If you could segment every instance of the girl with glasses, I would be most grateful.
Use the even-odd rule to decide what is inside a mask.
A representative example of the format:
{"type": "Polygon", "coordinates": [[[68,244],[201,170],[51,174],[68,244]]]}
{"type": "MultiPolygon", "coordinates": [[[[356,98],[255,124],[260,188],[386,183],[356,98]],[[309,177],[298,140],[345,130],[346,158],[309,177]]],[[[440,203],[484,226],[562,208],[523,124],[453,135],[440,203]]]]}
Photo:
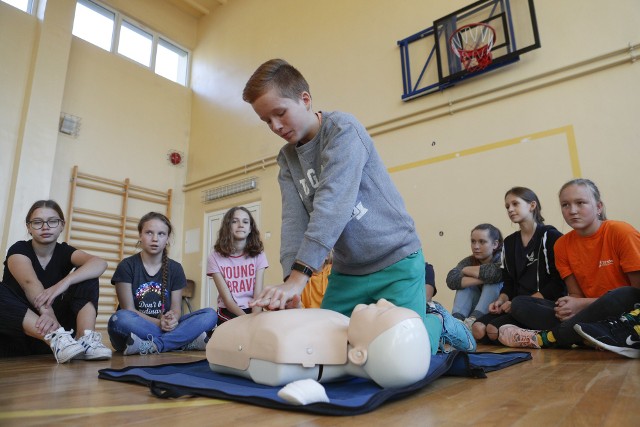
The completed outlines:
{"type": "Polygon", "coordinates": [[[99,290],[99,276],[105,271],[107,264],[104,260],[64,243],[57,242],[65,224],[63,212],[54,200],[40,200],[33,204],[26,217],[26,228],[32,238],[28,241],[20,241],[11,246],[6,257],[3,280],[0,289],[0,355],[13,356],[53,353],[58,363],[64,363],[74,359],[97,360],[110,359],[113,352],[102,344],[101,336],[95,329],[99,290]]]}

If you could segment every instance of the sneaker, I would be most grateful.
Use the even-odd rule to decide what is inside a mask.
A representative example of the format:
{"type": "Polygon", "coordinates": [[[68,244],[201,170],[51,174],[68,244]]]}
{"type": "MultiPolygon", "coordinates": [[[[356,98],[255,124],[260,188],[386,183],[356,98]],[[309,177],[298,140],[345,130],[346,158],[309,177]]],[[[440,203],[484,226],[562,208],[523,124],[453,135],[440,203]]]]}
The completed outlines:
{"type": "Polygon", "coordinates": [[[72,335],[74,330],[66,331],[62,326],[55,331],[46,335],[43,339],[49,344],[58,363],[64,363],[68,362],[79,354],[84,353],[84,347],[75,340],[72,335]]]}
{"type": "Polygon", "coordinates": [[[467,318],[463,320],[463,322],[466,327],[471,331],[472,330],[472,326],[476,319],[476,318],[472,316],[467,318]]]}
{"type": "Polygon", "coordinates": [[[512,324],[505,324],[499,328],[499,341],[504,345],[508,347],[518,347],[539,349],[541,348],[536,339],[536,334],[540,331],[524,329],[512,324]]]}
{"type": "Polygon", "coordinates": [[[77,342],[83,346],[84,352],[75,357],[75,359],[92,360],[107,360],[112,358],[112,351],[102,344],[102,338],[100,333],[90,330],[84,330],[85,334],[77,342]]]}
{"type": "Polygon", "coordinates": [[[446,346],[449,346],[461,351],[472,352],[476,351],[476,342],[469,329],[466,328],[463,322],[455,318],[438,302],[433,301],[427,304],[427,313],[431,313],[437,315],[442,319],[443,327],[440,343],[440,350],[446,353],[451,350],[446,346]]]}
{"type": "MultiPolygon", "coordinates": [[[[636,320],[628,318],[632,316],[624,314],[619,318],[613,318],[597,322],[589,323],[579,323],[574,325],[574,330],[590,343],[615,353],[631,358],[640,358],[640,326],[636,320]]],[[[636,312],[640,312],[640,310],[635,310],[629,314],[636,312]]]]}
{"type": "Polygon", "coordinates": [[[143,355],[152,354],[158,354],[159,352],[156,345],[153,340],[153,335],[148,335],[149,340],[143,340],[133,333],[131,333],[129,338],[127,342],[127,345],[123,352],[123,355],[128,355],[139,354],[143,355]]]}
{"type": "Polygon", "coordinates": [[[182,350],[187,351],[202,351],[206,350],[206,346],[208,341],[208,337],[206,333],[207,332],[204,332],[191,342],[183,347],[182,350]]]}

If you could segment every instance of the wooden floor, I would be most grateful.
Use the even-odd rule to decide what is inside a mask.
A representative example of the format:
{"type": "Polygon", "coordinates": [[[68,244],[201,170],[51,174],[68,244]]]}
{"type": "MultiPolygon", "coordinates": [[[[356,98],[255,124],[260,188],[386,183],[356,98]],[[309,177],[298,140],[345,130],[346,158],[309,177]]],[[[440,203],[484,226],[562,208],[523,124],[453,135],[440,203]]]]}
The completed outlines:
{"type": "MultiPolygon", "coordinates": [[[[269,409],[251,405],[206,398],[157,399],[144,386],[97,379],[97,371],[102,368],[194,361],[204,358],[204,352],[166,353],[161,355],[124,357],[118,353],[109,361],[92,362],[76,361],[58,366],[51,355],[12,359],[0,359],[0,426],[32,426],[36,425],[97,426],[107,425],[200,426],[218,425],[241,426],[334,426],[338,425],[361,426],[377,425],[398,426],[513,426],[623,426],[640,425],[640,361],[623,358],[611,353],[585,349],[581,350],[532,350],[533,360],[488,374],[486,379],[443,377],[415,394],[399,401],[388,403],[370,413],[352,417],[332,417],[269,409]]],[[[504,348],[481,346],[480,351],[504,351],[504,348]]]]}

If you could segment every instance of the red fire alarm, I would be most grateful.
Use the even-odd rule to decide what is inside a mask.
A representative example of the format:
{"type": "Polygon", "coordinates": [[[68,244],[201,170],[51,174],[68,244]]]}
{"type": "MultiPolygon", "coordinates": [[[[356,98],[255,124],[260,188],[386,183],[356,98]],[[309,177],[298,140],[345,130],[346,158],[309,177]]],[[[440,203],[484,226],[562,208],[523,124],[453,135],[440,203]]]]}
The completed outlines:
{"type": "Polygon", "coordinates": [[[178,166],[182,164],[184,159],[184,154],[181,152],[174,150],[170,150],[167,155],[167,160],[168,158],[169,163],[175,166],[178,166]]]}

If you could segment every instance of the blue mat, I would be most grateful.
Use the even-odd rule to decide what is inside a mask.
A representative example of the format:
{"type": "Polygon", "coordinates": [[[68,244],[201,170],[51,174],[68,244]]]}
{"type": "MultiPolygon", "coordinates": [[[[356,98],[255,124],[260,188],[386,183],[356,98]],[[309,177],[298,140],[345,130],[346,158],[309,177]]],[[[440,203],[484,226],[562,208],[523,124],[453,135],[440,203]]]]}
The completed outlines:
{"type": "Polygon", "coordinates": [[[438,353],[432,357],[429,370],[425,378],[407,387],[383,389],[371,381],[355,377],[337,382],[323,384],[330,401],[329,403],[316,403],[302,406],[290,404],[276,395],[281,387],[264,386],[244,378],[221,374],[211,371],[206,360],[194,362],[116,369],[101,369],[98,378],[117,381],[138,383],[149,387],[154,395],[161,398],[175,398],[185,396],[202,396],[242,402],[271,408],[291,410],[330,415],[354,415],[369,412],[386,402],[403,398],[421,389],[442,375],[449,375],[480,378],[486,377],[486,373],[532,359],[529,352],[482,353],[471,353],[453,352],[448,354],[438,353]]]}

